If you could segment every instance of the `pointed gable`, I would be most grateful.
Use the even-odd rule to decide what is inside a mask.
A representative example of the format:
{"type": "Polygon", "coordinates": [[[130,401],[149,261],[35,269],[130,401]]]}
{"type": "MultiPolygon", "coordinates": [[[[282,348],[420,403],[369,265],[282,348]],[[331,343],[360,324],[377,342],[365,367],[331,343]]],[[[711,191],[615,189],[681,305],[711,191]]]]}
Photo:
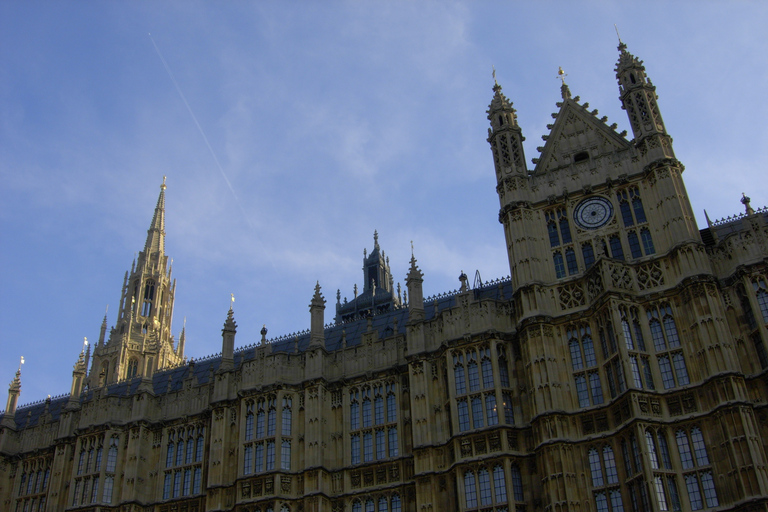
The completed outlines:
{"type": "Polygon", "coordinates": [[[575,99],[566,98],[562,103],[554,125],[550,125],[551,131],[544,146],[541,150],[541,157],[537,160],[534,174],[539,175],[568,167],[573,164],[596,158],[602,155],[630,149],[631,145],[626,139],[615,131],[615,125],[608,126],[605,122],[606,118],[598,119],[596,110],[592,112],[587,111],[588,103],[581,105],[576,101],[579,97],[575,99]]]}

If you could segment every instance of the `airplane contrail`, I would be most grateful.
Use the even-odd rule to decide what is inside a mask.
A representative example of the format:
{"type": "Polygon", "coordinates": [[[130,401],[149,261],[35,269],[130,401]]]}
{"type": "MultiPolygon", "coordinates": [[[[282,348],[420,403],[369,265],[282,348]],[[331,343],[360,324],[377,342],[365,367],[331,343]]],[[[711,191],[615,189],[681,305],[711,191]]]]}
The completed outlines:
{"type": "Polygon", "coordinates": [[[175,87],[178,93],[186,107],[212,156],[222,176],[233,196],[246,222],[251,229],[254,228],[235,192],[225,172],[209,142],[208,138],[205,133],[178,84],[170,68],[161,53],[154,39],[152,38],[151,33],[147,33],[168,75],[175,87]]]}

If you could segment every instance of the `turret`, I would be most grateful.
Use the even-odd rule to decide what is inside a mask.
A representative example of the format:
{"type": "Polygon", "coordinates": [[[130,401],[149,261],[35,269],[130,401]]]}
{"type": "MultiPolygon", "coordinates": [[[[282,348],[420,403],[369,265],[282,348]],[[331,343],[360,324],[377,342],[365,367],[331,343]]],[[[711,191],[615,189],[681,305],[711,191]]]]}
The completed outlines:
{"type": "Polygon", "coordinates": [[[488,139],[493,155],[498,184],[501,185],[505,178],[509,176],[524,177],[528,175],[522,143],[525,139],[517,122],[516,112],[511,103],[502,92],[502,87],[496,82],[493,88],[494,95],[487,111],[487,119],[491,122],[488,131],[488,139]]]}
{"type": "Polygon", "coordinates": [[[421,322],[425,317],[423,298],[423,274],[417,266],[417,261],[412,253],[409,271],[406,277],[406,284],[410,298],[408,303],[409,317],[409,323],[421,322]]]}
{"type": "Polygon", "coordinates": [[[237,325],[234,319],[232,306],[230,307],[222,332],[222,357],[219,371],[227,371],[234,368],[234,345],[237,325]]]}
{"type": "Polygon", "coordinates": [[[69,400],[67,406],[69,408],[78,406],[81,393],[83,392],[87,370],[85,355],[85,348],[87,345],[87,340],[85,340],[84,347],[81,351],[78,359],[73,368],[72,381],[69,400]]]}
{"type": "Polygon", "coordinates": [[[9,386],[8,398],[7,401],[4,416],[0,422],[0,426],[15,429],[16,426],[15,421],[15,414],[21,390],[21,383],[20,379],[21,371],[21,366],[25,360],[22,356],[21,362],[13,380],[11,382],[9,386]]]}
{"type": "Polygon", "coordinates": [[[309,307],[311,315],[310,341],[309,348],[320,347],[325,348],[324,320],[325,300],[321,293],[321,289],[318,281],[315,287],[314,294],[309,307]]]}
{"type": "Polygon", "coordinates": [[[634,136],[636,145],[642,154],[647,154],[648,161],[653,161],[663,158],[675,158],[672,148],[672,139],[667,133],[657,103],[656,88],[646,76],[643,62],[627,51],[627,45],[620,41],[619,48],[620,54],[615,71],[618,82],[622,109],[626,110],[634,136]]]}

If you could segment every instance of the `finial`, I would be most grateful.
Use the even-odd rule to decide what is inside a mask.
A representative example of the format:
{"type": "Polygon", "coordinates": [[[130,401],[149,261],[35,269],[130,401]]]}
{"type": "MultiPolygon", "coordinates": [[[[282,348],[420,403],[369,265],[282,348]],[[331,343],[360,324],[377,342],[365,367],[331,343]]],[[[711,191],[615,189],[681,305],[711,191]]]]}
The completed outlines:
{"type": "Polygon", "coordinates": [[[88,342],[87,337],[84,337],[83,347],[81,351],[82,352],[84,352],[85,351],[87,346],[88,346],[88,342]]]}
{"type": "Polygon", "coordinates": [[[234,295],[232,292],[231,294],[230,308],[230,312],[233,308],[233,305],[235,300],[234,295]]]}
{"type": "Polygon", "coordinates": [[[498,85],[496,74],[495,66],[493,64],[492,66],[492,76],[494,80],[495,85],[498,85]]]}
{"type": "Polygon", "coordinates": [[[410,242],[411,250],[412,259],[414,256],[414,245],[412,239],[410,242]]]}
{"type": "Polygon", "coordinates": [[[379,247],[378,238],[378,233],[376,229],[374,232],[374,244],[375,248],[377,248],[379,247]]]}
{"type": "Polygon", "coordinates": [[[616,24],[614,24],[614,25],[619,42],[618,49],[622,52],[627,49],[626,48],[626,44],[622,41],[616,24]]]}
{"type": "Polygon", "coordinates": [[[560,66],[558,69],[558,75],[556,78],[560,79],[562,83],[561,88],[561,95],[563,100],[567,100],[571,97],[571,93],[569,88],[564,79],[567,75],[560,66]]]}
{"type": "Polygon", "coordinates": [[[105,311],[105,317],[107,316],[108,312],[109,305],[107,303],[105,311]]]}
{"type": "Polygon", "coordinates": [[[743,193],[742,194],[743,198],[742,196],[741,202],[745,207],[747,216],[748,215],[752,215],[755,213],[750,204],[751,199],[748,197],[743,193]]]}
{"type": "Polygon", "coordinates": [[[565,83],[564,79],[567,75],[568,76],[560,66],[559,66],[557,78],[561,80],[564,85],[565,83]]]}
{"type": "Polygon", "coordinates": [[[20,362],[18,370],[19,372],[21,371],[21,367],[25,362],[24,356],[21,356],[20,358],[20,362]]]}
{"type": "Polygon", "coordinates": [[[163,176],[163,182],[160,188],[162,189],[160,190],[165,190],[167,188],[166,185],[166,176],[163,176]]]}

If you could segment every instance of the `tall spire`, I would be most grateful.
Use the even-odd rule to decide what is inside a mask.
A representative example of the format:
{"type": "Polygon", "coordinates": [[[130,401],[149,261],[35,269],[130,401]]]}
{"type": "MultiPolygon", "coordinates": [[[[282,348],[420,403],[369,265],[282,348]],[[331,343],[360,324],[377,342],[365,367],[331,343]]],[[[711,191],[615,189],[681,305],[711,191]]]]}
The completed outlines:
{"type": "Polygon", "coordinates": [[[165,244],[165,202],[166,178],[164,175],[163,182],[160,187],[161,190],[158,198],[150,228],[149,228],[144,250],[145,254],[157,253],[164,254],[165,244]]]}
{"type": "Polygon", "coordinates": [[[164,177],[143,250],[138,253],[124,278],[115,327],[110,331],[106,331],[106,323],[102,322],[99,340],[93,351],[93,368],[97,371],[89,373],[88,384],[92,387],[142,375],[150,378],[154,371],[179,364],[183,359],[183,351],[174,349],[175,341],[171,332],[175,291],[175,282],[172,278],[169,259],[165,252],[165,201],[166,181],[164,177]]]}

